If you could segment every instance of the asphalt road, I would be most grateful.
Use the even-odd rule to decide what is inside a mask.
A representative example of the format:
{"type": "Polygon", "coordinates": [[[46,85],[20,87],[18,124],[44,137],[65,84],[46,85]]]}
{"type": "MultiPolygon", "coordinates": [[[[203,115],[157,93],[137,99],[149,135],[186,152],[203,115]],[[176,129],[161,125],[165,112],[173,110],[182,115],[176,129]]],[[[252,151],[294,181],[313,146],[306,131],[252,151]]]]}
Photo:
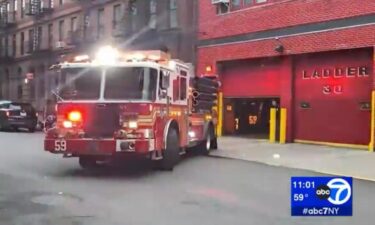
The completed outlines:
{"type": "Polygon", "coordinates": [[[99,171],[91,172],[81,170],[76,159],[63,159],[58,156],[47,153],[42,150],[42,134],[16,133],[8,133],[0,132],[0,225],[159,225],[242,225],[283,224],[287,225],[298,224],[373,224],[374,215],[372,207],[375,200],[375,183],[354,180],[354,216],[341,218],[298,218],[290,216],[290,176],[320,175],[305,171],[276,167],[236,160],[197,156],[187,157],[171,172],[154,171],[144,164],[103,169],[99,171]]]}

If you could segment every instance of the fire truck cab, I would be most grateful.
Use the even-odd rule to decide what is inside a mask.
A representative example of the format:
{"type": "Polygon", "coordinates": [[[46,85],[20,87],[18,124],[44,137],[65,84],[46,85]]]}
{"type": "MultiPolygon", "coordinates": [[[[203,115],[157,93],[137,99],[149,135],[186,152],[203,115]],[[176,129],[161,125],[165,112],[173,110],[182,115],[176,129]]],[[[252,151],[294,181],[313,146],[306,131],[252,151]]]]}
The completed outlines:
{"type": "Polygon", "coordinates": [[[180,156],[189,148],[193,147],[204,153],[217,148],[217,141],[215,129],[216,123],[215,111],[210,110],[197,111],[192,110],[192,94],[191,81],[195,79],[193,67],[189,64],[176,60],[171,60],[168,54],[160,51],[137,51],[121,53],[110,46],[101,48],[92,61],[89,55],[76,56],[55,66],[63,83],[54,93],[58,100],[56,108],[57,119],[56,126],[46,132],[44,144],[46,151],[56,154],[61,154],[65,157],[79,157],[79,162],[82,168],[91,168],[96,166],[99,162],[111,160],[119,156],[124,156],[132,154],[147,157],[157,162],[159,169],[171,170],[178,163],[180,156]]]}

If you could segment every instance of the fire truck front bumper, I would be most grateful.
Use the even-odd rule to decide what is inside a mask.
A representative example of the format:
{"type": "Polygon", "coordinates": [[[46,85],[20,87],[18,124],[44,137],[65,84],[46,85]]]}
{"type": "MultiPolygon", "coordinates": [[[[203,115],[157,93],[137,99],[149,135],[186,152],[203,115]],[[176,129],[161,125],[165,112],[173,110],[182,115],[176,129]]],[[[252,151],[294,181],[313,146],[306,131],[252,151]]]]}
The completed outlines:
{"type": "Polygon", "coordinates": [[[133,153],[146,154],[154,150],[155,139],[132,139],[126,140],[104,139],[45,139],[44,144],[45,151],[57,154],[62,154],[75,156],[82,155],[108,155],[106,156],[114,155],[120,153],[133,153]]]}

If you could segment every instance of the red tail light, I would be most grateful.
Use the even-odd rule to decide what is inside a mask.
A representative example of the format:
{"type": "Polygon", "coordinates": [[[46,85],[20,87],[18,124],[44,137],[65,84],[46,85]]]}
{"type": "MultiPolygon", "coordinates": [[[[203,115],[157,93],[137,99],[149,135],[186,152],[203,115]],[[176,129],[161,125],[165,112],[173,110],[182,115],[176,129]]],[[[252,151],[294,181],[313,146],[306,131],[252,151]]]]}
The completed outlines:
{"type": "Polygon", "coordinates": [[[78,122],[82,121],[82,113],[78,111],[72,111],[70,112],[69,112],[68,116],[68,120],[72,122],[78,122]]]}

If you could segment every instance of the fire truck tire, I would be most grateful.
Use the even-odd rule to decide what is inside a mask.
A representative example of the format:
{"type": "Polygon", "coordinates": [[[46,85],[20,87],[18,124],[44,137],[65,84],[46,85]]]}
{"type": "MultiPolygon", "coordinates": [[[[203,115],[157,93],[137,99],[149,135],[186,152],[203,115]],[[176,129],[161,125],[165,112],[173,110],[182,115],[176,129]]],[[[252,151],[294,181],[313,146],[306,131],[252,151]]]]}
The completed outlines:
{"type": "Polygon", "coordinates": [[[158,168],[162,170],[169,170],[169,171],[173,170],[174,166],[179,162],[180,158],[180,153],[179,155],[180,150],[179,145],[179,137],[178,133],[176,129],[173,128],[168,131],[167,138],[166,148],[163,152],[163,159],[162,159],[158,162],[159,164],[158,168]]]}
{"type": "Polygon", "coordinates": [[[81,167],[81,168],[86,169],[92,169],[97,168],[98,165],[96,159],[92,157],[84,156],[80,156],[79,159],[79,163],[81,167]]]}
{"type": "Polygon", "coordinates": [[[203,141],[201,141],[197,147],[199,152],[204,155],[208,155],[211,149],[215,149],[215,147],[217,147],[217,142],[214,140],[216,140],[215,135],[214,129],[213,129],[212,125],[210,125],[207,130],[206,135],[203,141]],[[216,143],[216,146],[215,145],[216,143]]]}
{"type": "Polygon", "coordinates": [[[213,140],[212,138],[211,145],[211,149],[213,150],[217,150],[218,148],[217,138],[216,136],[213,140]]]}

